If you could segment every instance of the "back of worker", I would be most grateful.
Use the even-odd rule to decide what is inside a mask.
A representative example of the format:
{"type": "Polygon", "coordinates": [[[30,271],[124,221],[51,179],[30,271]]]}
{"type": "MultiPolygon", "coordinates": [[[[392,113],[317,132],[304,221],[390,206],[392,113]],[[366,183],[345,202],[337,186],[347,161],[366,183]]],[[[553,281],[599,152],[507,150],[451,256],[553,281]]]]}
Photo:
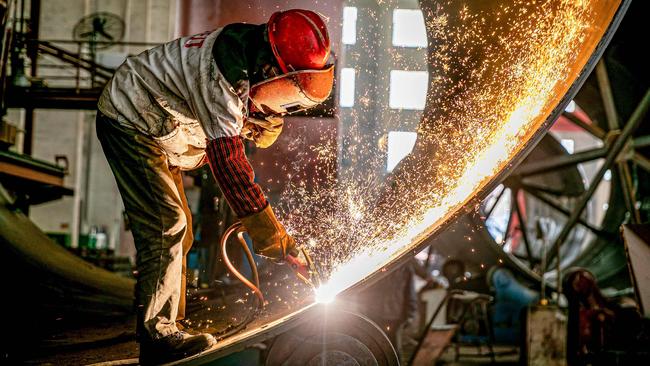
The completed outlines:
{"type": "Polygon", "coordinates": [[[221,29],[215,31],[178,39],[146,51],[137,56],[129,57],[117,71],[102,93],[98,106],[102,113],[128,127],[136,129],[154,138],[165,150],[172,164],[185,169],[193,169],[200,165],[205,158],[206,137],[213,139],[226,136],[236,136],[240,134],[243,124],[245,105],[218,69],[212,53],[214,43],[221,29]]]}

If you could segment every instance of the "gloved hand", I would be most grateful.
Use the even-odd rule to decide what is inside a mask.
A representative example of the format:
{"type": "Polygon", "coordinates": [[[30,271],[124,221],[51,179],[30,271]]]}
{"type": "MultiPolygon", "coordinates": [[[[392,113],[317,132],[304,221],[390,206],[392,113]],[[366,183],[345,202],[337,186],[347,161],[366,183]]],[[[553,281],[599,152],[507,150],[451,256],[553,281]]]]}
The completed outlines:
{"type": "Polygon", "coordinates": [[[250,116],[245,120],[241,133],[241,136],[254,142],[257,147],[266,148],[273,144],[282,131],[283,125],[283,117],[271,115],[269,116],[265,116],[263,119],[250,116]]]}
{"type": "Polygon", "coordinates": [[[269,203],[264,210],[246,217],[240,219],[253,242],[253,247],[256,254],[278,261],[283,261],[287,255],[295,253],[295,243],[292,237],[288,234],[283,226],[276,218],[269,203]]]}

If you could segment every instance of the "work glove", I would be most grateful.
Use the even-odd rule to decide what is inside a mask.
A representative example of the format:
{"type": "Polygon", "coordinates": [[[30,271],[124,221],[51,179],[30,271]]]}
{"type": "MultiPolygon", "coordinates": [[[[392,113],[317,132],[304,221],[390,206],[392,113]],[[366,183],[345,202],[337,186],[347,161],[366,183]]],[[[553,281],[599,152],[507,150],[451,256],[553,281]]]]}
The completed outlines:
{"type": "Polygon", "coordinates": [[[269,258],[277,262],[284,261],[288,254],[293,254],[296,252],[294,240],[286,231],[282,224],[276,218],[269,203],[264,210],[246,217],[239,219],[245,228],[253,242],[254,253],[269,258]]]}
{"type": "Polygon", "coordinates": [[[241,136],[254,142],[257,147],[262,148],[267,148],[273,144],[282,131],[283,125],[283,117],[270,115],[262,118],[252,117],[254,116],[248,117],[245,121],[241,132],[241,136]]]}

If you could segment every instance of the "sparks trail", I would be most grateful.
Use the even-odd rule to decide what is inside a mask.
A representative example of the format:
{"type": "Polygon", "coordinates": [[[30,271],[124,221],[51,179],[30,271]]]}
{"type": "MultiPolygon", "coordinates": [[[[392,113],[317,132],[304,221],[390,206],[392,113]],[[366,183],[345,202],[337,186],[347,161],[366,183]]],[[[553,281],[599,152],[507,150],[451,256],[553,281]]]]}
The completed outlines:
{"type": "MultiPolygon", "coordinates": [[[[427,18],[429,90],[425,115],[417,128],[418,136],[414,152],[403,161],[388,179],[385,172],[385,152],[376,144],[388,130],[396,128],[394,118],[375,111],[379,107],[373,98],[386,90],[369,89],[360,91],[358,103],[341,126],[340,152],[330,144],[306,146],[304,140],[295,140],[289,148],[315,152],[324,177],[315,182],[305,182],[302,170],[308,155],[301,155],[282,171],[291,178],[280,199],[283,221],[297,240],[308,247],[329,282],[322,291],[337,293],[365,277],[408,249],[420,236],[428,234],[442,220],[461,206],[511,159],[545,120],[585,63],[584,42],[588,40],[594,45],[605,30],[597,27],[607,14],[594,11],[597,0],[509,0],[468,3],[459,10],[452,0],[423,10],[427,18]],[[359,116],[370,113],[387,124],[368,126],[359,116]]],[[[364,51],[371,56],[378,51],[359,34],[358,44],[361,49],[350,53],[351,58],[358,59],[364,51]]],[[[398,51],[389,54],[397,66],[403,61],[398,51]]],[[[369,12],[377,21],[376,32],[383,32],[377,12],[369,12]]],[[[385,74],[379,77],[378,85],[385,85],[385,74]]],[[[360,73],[374,71],[362,69],[360,73]]]]}

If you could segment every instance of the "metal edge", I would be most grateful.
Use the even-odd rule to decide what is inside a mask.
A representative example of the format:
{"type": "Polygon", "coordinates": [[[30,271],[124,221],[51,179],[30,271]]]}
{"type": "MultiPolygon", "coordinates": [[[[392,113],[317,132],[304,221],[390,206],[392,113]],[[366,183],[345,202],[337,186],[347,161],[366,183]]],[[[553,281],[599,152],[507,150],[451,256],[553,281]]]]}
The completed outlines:
{"type": "Polygon", "coordinates": [[[496,175],[482,188],[463,206],[453,213],[429,235],[420,239],[420,243],[408,252],[404,253],[399,257],[342,292],[343,293],[354,291],[370,286],[387,276],[412,257],[430,244],[428,239],[450,226],[458,217],[471,211],[474,206],[483,199],[503,181],[508,175],[508,171],[517,167],[540,141],[567,105],[575,96],[593,70],[620,24],[632,0],[622,0],[606,31],[578,76],[559,103],[540,127],[526,143],[524,147],[510,161],[504,169],[496,175]]]}
{"type": "Polygon", "coordinates": [[[245,349],[252,344],[259,343],[279,335],[308,321],[307,317],[321,311],[324,305],[313,303],[302,308],[293,313],[289,314],[282,318],[275,320],[278,324],[273,326],[269,326],[267,330],[263,330],[251,336],[236,341],[231,344],[213,349],[192,357],[167,364],[168,365],[182,365],[186,366],[197,365],[202,365],[214,361],[231,354],[245,349]]]}

